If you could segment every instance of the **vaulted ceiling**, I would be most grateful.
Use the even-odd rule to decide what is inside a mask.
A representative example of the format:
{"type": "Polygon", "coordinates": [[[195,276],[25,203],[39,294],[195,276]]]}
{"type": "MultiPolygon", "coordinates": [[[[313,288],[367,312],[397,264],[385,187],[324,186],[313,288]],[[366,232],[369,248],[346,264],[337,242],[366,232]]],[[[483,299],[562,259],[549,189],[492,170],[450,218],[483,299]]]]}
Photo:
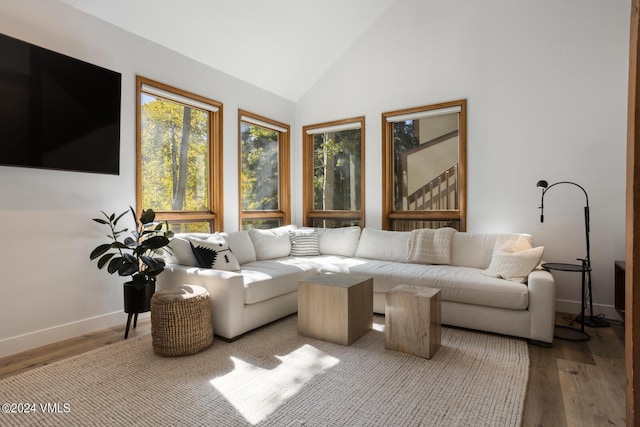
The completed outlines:
{"type": "Polygon", "coordinates": [[[60,0],[65,3],[124,29],[261,88],[296,102],[396,0],[143,0],[60,0]]]}

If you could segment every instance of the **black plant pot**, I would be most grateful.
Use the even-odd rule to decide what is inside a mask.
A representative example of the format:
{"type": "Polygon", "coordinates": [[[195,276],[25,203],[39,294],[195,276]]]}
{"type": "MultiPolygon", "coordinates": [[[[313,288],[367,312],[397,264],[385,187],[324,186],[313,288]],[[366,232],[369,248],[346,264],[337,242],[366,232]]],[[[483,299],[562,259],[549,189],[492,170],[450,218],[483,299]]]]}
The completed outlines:
{"type": "Polygon", "coordinates": [[[128,282],[124,283],[124,313],[140,313],[150,311],[150,304],[151,298],[155,291],[155,281],[150,281],[137,286],[132,282],[128,282]]]}
{"type": "Polygon", "coordinates": [[[135,329],[137,325],[137,318],[139,313],[150,311],[151,299],[155,291],[155,279],[141,284],[134,284],[134,282],[126,282],[123,287],[124,291],[124,310],[128,315],[125,333],[125,339],[127,339],[131,323],[132,316],[134,319],[133,329],[135,329]]]}

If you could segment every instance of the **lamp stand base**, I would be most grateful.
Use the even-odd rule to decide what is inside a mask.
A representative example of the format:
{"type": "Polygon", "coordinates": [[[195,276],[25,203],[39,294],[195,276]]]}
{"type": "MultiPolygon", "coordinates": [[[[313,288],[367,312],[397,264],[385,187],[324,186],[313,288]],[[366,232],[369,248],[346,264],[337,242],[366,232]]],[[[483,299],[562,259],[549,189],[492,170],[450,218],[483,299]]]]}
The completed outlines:
{"type": "Polygon", "coordinates": [[[585,326],[596,328],[603,327],[610,327],[610,322],[603,318],[597,317],[590,315],[589,316],[585,315],[583,323],[582,315],[578,314],[575,318],[575,321],[581,324],[584,323],[585,326]]]}
{"type": "Polygon", "coordinates": [[[554,338],[570,341],[575,341],[577,342],[590,340],[590,335],[585,332],[575,328],[567,326],[561,325],[555,325],[554,334],[554,338]]]}

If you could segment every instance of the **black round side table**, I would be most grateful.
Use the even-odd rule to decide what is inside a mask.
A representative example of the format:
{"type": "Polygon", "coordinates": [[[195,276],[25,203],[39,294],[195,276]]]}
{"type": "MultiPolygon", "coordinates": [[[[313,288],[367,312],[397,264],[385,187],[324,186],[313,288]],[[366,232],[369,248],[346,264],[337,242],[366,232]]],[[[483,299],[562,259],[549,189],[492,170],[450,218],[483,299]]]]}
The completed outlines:
{"type": "Polygon", "coordinates": [[[570,331],[575,336],[564,335],[560,332],[560,336],[554,332],[554,337],[565,340],[574,341],[586,341],[590,339],[590,335],[585,330],[585,292],[588,286],[590,288],[591,278],[591,268],[589,264],[586,260],[581,260],[583,264],[553,263],[543,263],[542,268],[550,270],[573,272],[579,272],[582,276],[582,283],[581,287],[582,291],[581,303],[580,326],[580,330],[569,326],[561,325],[555,325],[556,330],[559,328],[564,331],[570,331]]]}

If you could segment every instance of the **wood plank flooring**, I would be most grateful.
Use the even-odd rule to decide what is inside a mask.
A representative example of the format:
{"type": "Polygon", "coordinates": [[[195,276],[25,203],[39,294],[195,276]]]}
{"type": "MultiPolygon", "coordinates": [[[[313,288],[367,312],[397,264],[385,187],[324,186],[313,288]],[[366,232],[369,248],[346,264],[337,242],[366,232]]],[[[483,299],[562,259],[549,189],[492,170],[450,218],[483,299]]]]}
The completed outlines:
{"type": "MultiPolygon", "coordinates": [[[[625,386],[624,347],[623,326],[614,324],[607,328],[586,328],[592,339],[586,342],[574,342],[555,339],[551,348],[529,345],[530,359],[530,375],[523,419],[523,427],[625,426],[625,386]]],[[[77,354],[123,340],[125,325],[92,333],[0,359],[0,379],[77,354]]],[[[151,333],[149,319],[141,319],[136,329],[130,332],[130,338],[151,333]]],[[[557,324],[569,324],[566,314],[558,313],[557,324]]]]}
{"type": "MultiPolygon", "coordinates": [[[[546,348],[529,345],[530,361],[530,375],[523,420],[523,426],[575,427],[626,426],[625,392],[626,376],[624,361],[624,334],[623,326],[612,322],[612,326],[603,328],[584,328],[592,339],[584,342],[577,342],[555,339],[552,348],[546,348]]],[[[573,316],[558,312],[556,324],[570,325],[579,328],[580,324],[567,321],[573,316]]]]}

